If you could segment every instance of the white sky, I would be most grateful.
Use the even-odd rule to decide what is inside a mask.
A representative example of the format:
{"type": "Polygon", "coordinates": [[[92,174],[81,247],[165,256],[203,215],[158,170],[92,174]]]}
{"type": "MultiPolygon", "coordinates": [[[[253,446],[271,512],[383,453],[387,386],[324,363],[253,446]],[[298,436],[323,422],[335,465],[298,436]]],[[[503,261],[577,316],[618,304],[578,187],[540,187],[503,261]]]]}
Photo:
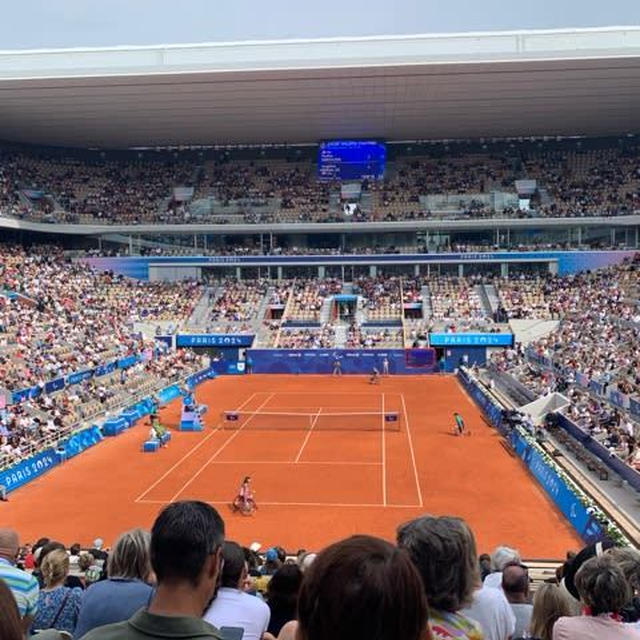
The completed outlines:
{"type": "Polygon", "coordinates": [[[394,35],[400,34],[573,27],[640,25],[640,0],[347,0],[155,0],[0,0],[2,4],[0,15],[0,49],[49,48],[60,47],[128,45],[227,41],[254,39],[278,39],[335,36],[394,35]]]}

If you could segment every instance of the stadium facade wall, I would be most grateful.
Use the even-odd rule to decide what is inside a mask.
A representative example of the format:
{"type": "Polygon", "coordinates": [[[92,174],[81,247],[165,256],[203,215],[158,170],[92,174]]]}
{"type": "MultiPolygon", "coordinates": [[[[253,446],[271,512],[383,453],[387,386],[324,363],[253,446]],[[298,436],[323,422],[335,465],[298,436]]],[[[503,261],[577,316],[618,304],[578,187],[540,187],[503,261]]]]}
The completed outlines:
{"type": "Polygon", "coordinates": [[[344,255],[252,256],[212,256],[156,257],[152,256],[126,257],[96,257],[78,258],[82,261],[99,270],[110,270],[122,275],[143,280],[149,280],[149,266],[171,265],[173,267],[255,266],[317,266],[350,264],[379,265],[391,264],[484,263],[547,261],[557,261],[559,275],[566,275],[589,269],[590,270],[618,264],[627,258],[632,258],[636,251],[606,251],[553,251],[457,253],[415,254],[344,255]]]}
{"type": "MultiPolygon", "coordinates": [[[[175,384],[162,390],[154,397],[148,397],[123,410],[117,417],[107,419],[102,426],[94,425],[73,434],[67,438],[61,440],[56,448],[50,447],[12,466],[0,471],[0,485],[4,486],[8,493],[39,477],[68,459],[82,453],[102,440],[104,428],[107,422],[123,426],[114,431],[118,433],[134,425],[136,421],[148,414],[154,409],[157,403],[157,399],[171,401],[181,394],[179,385],[175,384]]],[[[206,368],[186,378],[185,383],[191,390],[206,380],[216,377],[212,368],[206,368]]]]}
{"type": "Polygon", "coordinates": [[[606,538],[605,532],[587,505],[585,505],[576,492],[554,469],[545,459],[544,453],[537,445],[533,444],[517,429],[508,430],[502,422],[502,408],[463,370],[459,370],[458,377],[464,387],[483,412],[489,421],[505,438],[533,476],[583,540],[590,544],[606,538]]]}

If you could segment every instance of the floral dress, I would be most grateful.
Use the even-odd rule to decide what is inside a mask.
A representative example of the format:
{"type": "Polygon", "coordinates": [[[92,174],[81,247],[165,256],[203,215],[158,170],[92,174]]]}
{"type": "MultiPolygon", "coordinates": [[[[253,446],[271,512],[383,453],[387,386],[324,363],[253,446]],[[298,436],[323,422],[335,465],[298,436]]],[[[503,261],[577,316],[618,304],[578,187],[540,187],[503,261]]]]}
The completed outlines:
{"type": "Polygon", "coordinates": [[[38,599],[37,611],[32,627],[34,631],[38,631],[53,628],[60,631],[66,631],[73,635],[77,621],[83,592],[79,587],[71,588],[61,586],[51,590],[41,590],[38,599]]]}

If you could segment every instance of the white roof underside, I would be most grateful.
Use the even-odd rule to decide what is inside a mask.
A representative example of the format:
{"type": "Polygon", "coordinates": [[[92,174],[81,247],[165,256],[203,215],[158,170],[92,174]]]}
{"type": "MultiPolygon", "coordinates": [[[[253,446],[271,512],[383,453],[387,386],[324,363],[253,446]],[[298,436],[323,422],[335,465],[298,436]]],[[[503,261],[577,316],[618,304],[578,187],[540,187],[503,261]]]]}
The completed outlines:
{"type": "Polygon", "coordinates": [[[376,138],[398,140],[557,135],[608,135],[640,131],[640,26],[619,28],[409,36],[60,50],[0,51],[0,139],[43,144],[108,147],[260,143],[304,143],[333,138],[376,138]]]}

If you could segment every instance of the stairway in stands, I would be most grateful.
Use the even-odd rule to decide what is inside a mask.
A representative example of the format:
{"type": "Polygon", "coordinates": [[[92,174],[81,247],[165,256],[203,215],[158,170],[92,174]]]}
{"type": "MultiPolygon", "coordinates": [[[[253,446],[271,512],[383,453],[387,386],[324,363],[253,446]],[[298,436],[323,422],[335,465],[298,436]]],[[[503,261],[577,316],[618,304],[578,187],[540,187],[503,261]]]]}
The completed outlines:
{"type": "Polygon", "coordinates": [[[327,296],[324,300],[320,311],[319,320],[322,325],[330,323],[331,318],[331,313],[332,307],[334,300],[333,296],[327,296]]]}
{"type": "Polygon", "coordinates": [[[203,294],[195,306],[189,318],[185,324],[190,327],[195,326],[205,326],[207,322],[208,313],[211,306],[212,299],[215,294],[215,289],[212,287],[207,287],[203,293],[203,294]]]}
{"type": "Polygon", "coordinates": [[[548,191],[546,187],[538,186],[537,190],[540,201],[541,206],[547,206],[552,205],[554,201],[552,195],[548,191]]]}
{"type": "Polygon", "coordinates": [[[493,317],[493,309],[491,300],[484,284],[474,285],[474,290],[479,297],[482,304],[485,315],[489,317],[493,317]]]}
{"type": "Polygon", "coordinates": [[[483,284],[484,291],[492,313],[496,311],[500,304],[499,296],[497,290],[493,284],[483,284]]]}
{"type": "Polygon", "coordinates": [[[430,318],[433,314],[433,310],[431,300],[431,294],[428,285],[423,285],[421,288],[421,295],[423,306],[423,318],[426,319],[430,318]]]}
{"type": "Polygon", "coordinates": [[[269,286],[267,290],[260,303],[257,314],[252,322],[252,327],[255,333],[257,334],[262,326],[269,303],[271,301],[272,297],[275,292],[275,287],[269,286]]]}
{"type": "Polygon", "coordinates": [[[335,348],[346,348],[348,328],[346,324],[342,323],[335,326],[335,348]]]}

